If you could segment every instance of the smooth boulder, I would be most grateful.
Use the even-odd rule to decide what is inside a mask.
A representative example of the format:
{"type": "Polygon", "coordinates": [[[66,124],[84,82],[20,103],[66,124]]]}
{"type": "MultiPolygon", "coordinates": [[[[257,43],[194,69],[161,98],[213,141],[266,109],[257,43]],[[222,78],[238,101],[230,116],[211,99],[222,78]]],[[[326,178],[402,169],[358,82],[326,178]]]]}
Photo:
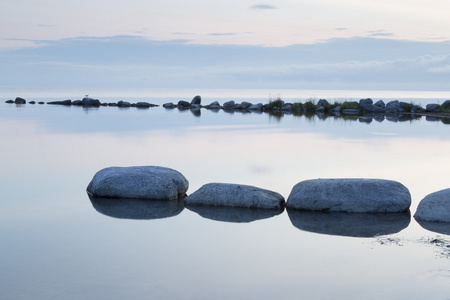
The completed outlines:
{"type": "Polygon", "coordinates": [[[450,188],[435,192],[426,196],[425,198],[421,200],[417,208],[417,210],[414,216],[415,220],[438,222],[450,222],[450,188]]]}
{"type": "Polygon", "coordinates": [[[253,186],[236,184],[218,183],[209,183],[204,185],[197,191],[185,198],[186,205],[200,205],[219,206],[236,207],[253,208],[276,209],[282,208],[285,202],[284,197],[275,192],[253,186]]]}
{"type": "Polygon", "coordinates": [[[399,182],[389,180],[377,179],[316,179],[303,181],[294,186],[287,200],[286,206],[295,209],[318,211],[364,212],[372,213],[385,212],[404,212],[409,209],[411,202],[411,196],[409,190],[399,182]]]}
{"type": "Polygon", "coordinates": [[[138,166],[134,167],[111,167],[103,169],[96,173],[92,180],[87,187],[87,192],[94,197],[121,198],[141,199],[170,200],[177,199],[186,195],[189,184],[186,178],[178,171],[168,168],[156,166],[138,166]]]}

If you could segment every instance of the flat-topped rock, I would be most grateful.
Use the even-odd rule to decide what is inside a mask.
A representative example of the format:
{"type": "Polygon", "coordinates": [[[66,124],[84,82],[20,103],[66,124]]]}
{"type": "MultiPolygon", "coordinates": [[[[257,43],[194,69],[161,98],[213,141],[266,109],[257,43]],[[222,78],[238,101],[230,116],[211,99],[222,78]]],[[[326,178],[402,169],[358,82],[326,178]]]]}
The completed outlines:
{"type": "Polygon", "coordinates": [[[409,209],[411,202],[411,197],[408,189],[404,186],[396,181],[377,179],[317,179],[303,181],[294,186],[287,200],[286,207],[303,210],[322,211],[361,212],[403,212],[409,209]]]}
{"type": "Polygon", "coordinates": [[[87,187],[87,192],[94,197],[121,198],[141,199],[170,200],[179,198],[185,196],[189,184],[186,178],[178,171],[168,168],[156,166],[137,166],[133,167],[111,167],[103,169],[96,173],[92,180],[87,187]]]}
{"type": "Polygon", "coordinates": [[[204,185],[197,191],[185,198],[186,205],[197,205],[220,206],[254,208],[279,209],[284,206],[285,201],[284,197],[275,192],[253,186],[236,184],[218,183],[209,183],[204,185]]]}
{"type": "Polygon", "coordinates": [[[433,193],[428,195],[423,199],[422,199],[417,208],[417,210],[414,216],[416,220],[428,221],[439,222],[450,222],[450,188],[439,191],[433,193]]]}

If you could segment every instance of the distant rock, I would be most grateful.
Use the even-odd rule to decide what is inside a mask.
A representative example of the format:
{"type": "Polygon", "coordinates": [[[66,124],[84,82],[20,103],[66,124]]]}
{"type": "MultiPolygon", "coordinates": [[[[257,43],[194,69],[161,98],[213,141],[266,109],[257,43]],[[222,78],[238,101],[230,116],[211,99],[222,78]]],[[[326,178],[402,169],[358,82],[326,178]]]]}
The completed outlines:
{"type": "Polygon", "coordinates": [[[148,108],[156,106],[156,105],[146,102],[137,102],[136,104],[136,108],[148,108]]]}
{"type": "Polygon", "coordinates": [[[47,104],[52,105],[60,105],[69,106],[73,103],[72,102],[71,100],[64,100],[60,101],[55,101],[47,102],[47,104]]]}
{"type": "Polygon", "coordinates": [[[287,200],[286,207],[304,210],[323,211],[362,212],[403,212],[409,209],[411,202],[411,197],[408,189],[400,183],[394,181],[378,179],[316,179],[303,181],[294,186],[287,200]]]}
{"type": "Polygon", "coordinates": [[[386,106],[385,102],[382,100],[380,100],[375,103],[373,104],[376,106],[381,108],[385,108],[386,106]]]}
{"type": "Polygon", "coordinates": [[[126,108],[131,107],[131,103],[126,101],[118,101],[117,106],[121,108],[126,108]]]}
{"type": "Polygon", "coordinates": [[[198,95],[196,96],[192,99],[191,104],[192,105],[196,104],[197,105],[201,105],[201,97],[202,96],[198,95]]]}
{"type": "Polygon", "coordinates": [[[5,103],[12,104],[14,103],[14,100],[6,100],[5,103]]]}
{"type": "Polygon", "coordinates": [[[253,111],[262,111],[263,105],[262,103],[256,103],[258,104],[254,104],[249,107],[248,106],[248,110],[253,111]]]}
{"type": "Polygon", "coordinates": [[[97,99],[95,99],[86,97],[82,99],[82,106],[87,107],[99,107],[101,104],[99,100],[97,99]]]}
{"type": "Polygon", "coordinates": [[[190,103],[186,101],[182,100],[178,101],[178,104],[177,104],[179,108],[186,108],[186,109],[190,107],[190,103]]]}
{"type": "Polygon", "coordinates": [[[231,110],[234,109],[236,105],[235,101],[231,100],[232,101],[228,101],[223,104],[223,109],[227,110],[231,110]]]}
{"type": "Polygon", "coordinates": [[[398,100],[394,100],[387,103],[385,108],[385,112],[389,114],[396,114],[400,113],[404,111],[402,107],[401,108],[400,103],[398,100]]]}
{"type": "Polygon", "coordinates": [[[427,104],[426,107],[426,111],[429,112],[434,112],[438,110],[440,106],[439,104],[427,104]]]}
{"type": "Polygon", "coordinates": [[[36,102],[34,101],[30,101],[29,104],[36,104],[36,102]]]}
{"type": "Polygon", "coordinates": [[[168,109],[172,109],[176,107],[176,105],[174,103],[170,102],[163,104],[163,107],[168,109]]]}
{"type": "Polygon", "coordinates": [[[368,99],[360,99],[359,104],[361,106],[367,105],[371,105],[373,104],[373,100],[370,98],[366,98],[368,99]]]}
{"type": "Polygon", "coordinates": [[[138,166],[134,167],[111,167],[103,169],[96,173],[87,188],[87,192],[94,197],[121,198],[143,199],[166,200],[176,199],[185,195],[189,185],[187,180],[182,174],[175,170],[168,168],[156,166],[138,166]]]}
{"type": "Polygon", "coordinates": [[[42,105],[46,103],[42,101],[40,101],[39,100],[38,104],[42,105]]]}
{"type": "Polygon", "coordinates": [[[450,222],[450,188],[427,195],[419,204],[416,212],[414,216],[416,220],[428,221],[439,222],[450,222]]]}
{"type": "Polygon", "coordinates": [[[215,101],[213,102],[205,107],[205,108],[213,110],[219,110],[221,107],[219,102],[217,101],[215,101]]]}
{"type": "Polygon", "coordinates": [[[197,205],[220,206],[253,208],[276,209],[280,209],[285,202],[284,197],[275,192],[248,185],[217,183],[210,183],[204,185],[197,191],[185,198],[186,205],[197,205]]]}
{"type": "Polygon", "coordinates": [[[18,97],[17,97],[14,102],[16,104],[26,104],[26,100],[24,98],[18,97]]]}
{"type": "Polygon", "coordinates": [[[326,107],[330,105],[328,101],[325,99],[321,99],[317,102],[317,106],[320,107],[326,107]]]}
{"type": "Polygon", "coordinates": [[[76,100],[72,101],[71,105],[74,106],[81,106],[82,105],[82,101],[80,100],[76,100]]]}
{"type": "Polygon", "coordinates": [[[362,105],[362,106],[365,112],[384,112],[384,108],[382,108],[378,106],[371,104],[366,104],[362,105]]]}

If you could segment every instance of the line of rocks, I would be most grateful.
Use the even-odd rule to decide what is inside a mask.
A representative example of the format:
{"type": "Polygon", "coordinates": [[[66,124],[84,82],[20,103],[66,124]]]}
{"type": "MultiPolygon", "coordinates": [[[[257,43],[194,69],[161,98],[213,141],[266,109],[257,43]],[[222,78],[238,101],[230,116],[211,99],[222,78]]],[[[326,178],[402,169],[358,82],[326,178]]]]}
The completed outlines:
{"type": "MultiPolygon", "coordinates": [[[[318,179],[302,181],[294,186],[287,200],[279,193],[248,185],[223,183],[207,183],[190,195],[186,194],[190,183],[179,171],[157,166],[139,166],[137,167],[112,167],[103,169],[97,172],[87,187],[87,192],[95,209],[103,214],[121,218],[149,219],[170,217],[179,214],[184,207],[206,218],[229,222],[249,222],[272,217],[281,213],[286,209],[293,225],[302,230],[337,235],[367,237],[396,233],[407,227],[410,221],[411,196],[409,190],[399,182],[380,179],[318,179]]],[[[414,216],[418,223],[425,229],[441,233],[450,234],[450,188],[426,196],[420,203],[414,216]]]]}
{"type": "MultiPolygon", "coordinates": [[[[86,97],[81,100],[66,100],[45,102],[41,101],[37,102],[39,104],[70,106],[95,107],[105,106],[122,107],[124,108],[129,107],[144,108],[157,107],[160,105],[152,104],[147,102],[143,102],[131,103],[126,101],[110,102],[111,103],[100,102],[100,100],[86,97]]],[[[28,103],[24,98],[18,97],[14,100],[8,100],[4,102],[12,104],[18,104],[20,105],[28,103]]],[[[29,101],[28,104],[36,104],[36,101],[29,101]]]]}
{"type": "MultiPolygon", "coordinates": [[[[339,116],[340,114],[351,115],[379,114],[386,115],[396,115],[404,113],[416,113],[427,112],[432,113],[442,111],[450,112],[450,100],[447,100],[441,104],[433,103],[427,104],[425,108],[409,103],[396,100],[390,101],[386,103],[382,100],[375,102],[370,98],[362,99],[358,101],[349,101],[331,104],[325,99],[321,99],[316,103],[309,101],[302,103],[295,103],[285,102],[280,99],[271,101],[267,104],[259,103],[253,103],[245,101],[238,103],[233,100],[227,101],[221,105],[218,100],[206,105],[201,104],[202,99],[200,95],[196,95],[190,102],[181,99],[177,104],[170,102],[163,104],[163,108],[170,109],[177,108],[183,110],[189,109],[195,111],[202,109],[231,111],[264,112],[307,113],[307,112],[319,114],[330,113],[339,116]]],[[[106,106],[129,107],[146,108],[159,106],[146,102],[131,103],[126,101],[120,101],[116,103],[103,103],[96,99],[86,97],[81,100],[67,100],[46,102],[47,104],[54,105],[58,105],[92,107],[106,106]]],[[[14,100],[7,100],[6,103],[25,104],[28,103],[24,98],[18,97],[14,100]]],[[[35,101],[30,101],[29,104],[35,104],[35,101]]],[[[37,104],[46,104],[42,101],[37,104]]]]}
{"type": "Polygon", "coordinates": [[[443,104],[427,104],[426,108],[397,100],[390,101],[385,103],[382,99],[374,103],[372,99],[368,98],[357,101],[331,104],[325,99],[321,99],[315,104],[310,101],[305,103],[288,103],[280,99],[272,101],[267,104],[259,103],[254,104],[246,101],[237,104],[234,100],[227,101],[221,105],[217,100],[207,105],[201,105],[201,96],[198,95],[193,98],[191,102],[181,100],[176,104],[169,102],[164,104],[163,107],[169,109],[185,109],[198,110],[202,108],[212,110],[239,111],[281,112],[288,112],[292,113],[297,112],[311,112],[319,114],[330,113],[337,115],[341,114],[354,115],[358,115],[370,113],[377,113],[389,115],[396,115],[406,112],[410,113],[429,112],[436,112],[442,109],[446,109],[450,111],[450,100],[446,100],[443,104]]]}

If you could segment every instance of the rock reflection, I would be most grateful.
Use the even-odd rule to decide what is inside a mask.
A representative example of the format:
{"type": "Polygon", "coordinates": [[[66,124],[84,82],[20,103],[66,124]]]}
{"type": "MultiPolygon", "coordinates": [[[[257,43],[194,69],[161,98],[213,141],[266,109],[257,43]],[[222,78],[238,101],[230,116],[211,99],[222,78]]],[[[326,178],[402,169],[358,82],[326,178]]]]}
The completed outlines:
{"type": "Polygon", "coordinates": [[[418,220],[416,219],[420,226],[429,231],[447,235],[450,235],[450,223],[446,222],[438,222],[424,221],[418,220]]]}
{"type": "Polygon", "coordinates": [[[251,208],[230,207],[212,206],[204,206],[190,205],[186,208],[205,218],[217,221],[239,223],[247,223],[252,222],[258,220],[270,218],[280,214],[284,211],[284,208],[278,210],[251,208]]]}
{"type": "Polygon", "coordinates": [[[107,216],[122,219],[136,219],[145,220],[166,218],[175,216],[181,213],[184,208],[184,203],[183,199],[173,200],[168,201],[135,199],[115,198],[102,198],[89,196],[89,197],[94,208],[100,213],[107,216]]]}
{"type": "Polygon", "coordinates": [[[397,233],[408,227],[410,220],[410,212],[400,213],[354,213],[306,211],[291,209],[287,209],[288,215],[293,225],[300,230],[324,234],[354,237],[372,237],[397,233]]]}

